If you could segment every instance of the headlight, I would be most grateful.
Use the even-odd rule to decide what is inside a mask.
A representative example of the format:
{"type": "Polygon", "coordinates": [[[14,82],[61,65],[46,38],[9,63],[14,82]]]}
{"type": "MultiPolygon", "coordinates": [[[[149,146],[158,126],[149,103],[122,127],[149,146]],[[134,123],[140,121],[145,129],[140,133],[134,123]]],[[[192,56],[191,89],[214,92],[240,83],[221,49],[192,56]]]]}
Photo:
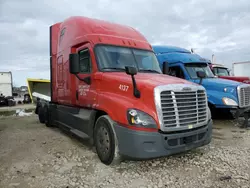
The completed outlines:
{"type": "Polygon", "coordinates": [[[134,125],[138,127],[153,128],[157,128],[157,125],[154,119],[149,115],[144,112],[141,111],[136,109],[130,109],[127,111],[127,115],[128,121],[130,125],[134,125]]]}
{"type": "Polygon", "coordinates": [[[238,106],[237,102],[232,99],[225,97],[223,98],[222,99],[222,100],[225,105],[234,106],[238,106]]]}

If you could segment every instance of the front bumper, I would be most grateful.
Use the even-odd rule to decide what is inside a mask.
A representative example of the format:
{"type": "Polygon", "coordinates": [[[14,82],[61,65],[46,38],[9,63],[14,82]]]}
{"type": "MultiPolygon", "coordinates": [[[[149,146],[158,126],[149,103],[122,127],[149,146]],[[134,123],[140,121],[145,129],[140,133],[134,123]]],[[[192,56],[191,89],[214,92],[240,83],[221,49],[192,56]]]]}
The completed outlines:
{"type": "Polygon", "coordinates": [[[211,119],[206,126],[192,131],[186,132],[166,134],[161,133],[157,132],[151,132],[137,131],[133,130],[117,125],[114,126],[114,127],[118,141],[118,145],[120,154],[129,157],[137,159],[147,159],[159,157],[166,156],[182,152],[206,145],[210,143],[212,138],[212,125],[213,123],[211,119]]]}
{"type": "Polygon", "coordinates": [[[250,111],[250,107],[245,107],[247,108],[242,108],[232,109],[231,111],[233,115],[234,113],[234,116],[236,119],[240,117],[244,116],[244,114],[248,113],[249,115],[250,111]]]}
{"type": "Polygon", "coordinates": [[[246,107],[248,108],[238,109],[236,110],[234,114],[234,116],[237,120],[239,117],[243,117],[244,118],[244,122],[243,123],[240,127],[242,128],[246,128],[250,127],[249,121],[250,117],[250,107],[246,107]]]}

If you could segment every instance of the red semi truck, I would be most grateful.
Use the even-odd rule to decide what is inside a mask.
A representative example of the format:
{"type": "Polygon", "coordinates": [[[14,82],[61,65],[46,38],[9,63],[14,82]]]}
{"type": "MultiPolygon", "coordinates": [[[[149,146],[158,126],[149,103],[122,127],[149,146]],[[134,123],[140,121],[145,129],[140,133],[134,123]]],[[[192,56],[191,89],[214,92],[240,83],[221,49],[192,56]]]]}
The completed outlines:
{"type": "MultiPolygon", "coordinates": [[[[245,83],[250,84],[250,73],[249,76],[244,76],[238,73],[240,71],[236,70],[238,71],[236,75],[232,76],[231,77],[230,72],[228,68],[223,65],[219,64],[212,64],[211,62],[210,67],[211,69],[214,74],[220,78],[232,80],[245,83]]],[[[238,68],[237,66],[236,68],[238,68]]]]}
{"type": "Polygon", "coordinates": [[[41,122],[49,126],[57,126],[64,128],[81,137],[88,138],[95,148],[99,158],[104,164],[109,165],[113,162],[119,160],[121,156],[138,159],[146,159],[159,157],[181,152],[205,145],[210,143],[212,130],[212,119],[207,103],[207,96],[204,87],[178,78],[162,74],[156,58],[148,41],[137,31],[133,28],[95,19],[75,16],[71,17],[60,23],[56,23],[50,27],[50,49],[51,101],[45,103],[38,99],[36,111],[41,122]]]}

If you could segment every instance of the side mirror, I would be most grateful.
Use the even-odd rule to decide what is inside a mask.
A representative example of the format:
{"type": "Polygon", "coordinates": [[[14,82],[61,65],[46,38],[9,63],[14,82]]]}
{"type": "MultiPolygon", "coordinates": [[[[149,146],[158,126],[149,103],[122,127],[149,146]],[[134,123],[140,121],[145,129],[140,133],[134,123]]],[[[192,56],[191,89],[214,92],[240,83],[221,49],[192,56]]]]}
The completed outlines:
{"type": "Polygon", "coordinates": [[[206,77],[205,72],[203,71],[197,71],[197,76],[198,78],[202,78],[202,79],[206,77]]]}
{"type": "Polygon", "coordinates": [[[71,74],[78,74],[80,71],[79,56],[78,54],[70,54],[69,57],[69,70],[71,74]]]}
{"type": "Polygon", "coordinates": [[[135,67],[131,67],[127,66],[125,68],[126,74],[127,74],[132,76],[137,74],[137,69],[135,67]]]}
{"type": "Polygon", "coordinates": [[[198,78],[200,78],[200,84],[199,82],[200,86],[202,83],[202,79],[206,77],[206,75],[204,71],[197,71],[196,73],[198,78]]]}
{"type": "Polygon", "coordinates": [[[169,73],[169,69],[168,62],[163,62],[163,74],[168,74],[169,73]]]}
{"type": "Polygon", "coordinates": [[[132,79],[133,87],[133,93],[136,98],[140,98],[141,94],[137,87],[137,86],[134,75],[138,74],[137,73],[137,69],[135,67],[131,67],[127,66],[125,68],[126,74],[131,75],[132,79]]]}

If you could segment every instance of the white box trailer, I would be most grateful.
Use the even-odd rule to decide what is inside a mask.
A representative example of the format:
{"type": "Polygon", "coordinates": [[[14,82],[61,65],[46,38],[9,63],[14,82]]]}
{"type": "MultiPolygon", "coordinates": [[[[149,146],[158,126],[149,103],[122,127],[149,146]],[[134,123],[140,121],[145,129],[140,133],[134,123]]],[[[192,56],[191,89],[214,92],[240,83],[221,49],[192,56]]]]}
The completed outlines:
{"type": "Polygon", "coordinates": [[[13,82],[12,77],[12,73],[10,72],[0,72],[0,96],[1,94],[6,97],[11,96],[12,96],[13,82]]]}
{"type": "Polygon", "coordinates": [[[246,61],[242,62],[237,62],[233,63],[233,75],[236,76],[246,77],[250,77],[250,61],[246,61]]]}

